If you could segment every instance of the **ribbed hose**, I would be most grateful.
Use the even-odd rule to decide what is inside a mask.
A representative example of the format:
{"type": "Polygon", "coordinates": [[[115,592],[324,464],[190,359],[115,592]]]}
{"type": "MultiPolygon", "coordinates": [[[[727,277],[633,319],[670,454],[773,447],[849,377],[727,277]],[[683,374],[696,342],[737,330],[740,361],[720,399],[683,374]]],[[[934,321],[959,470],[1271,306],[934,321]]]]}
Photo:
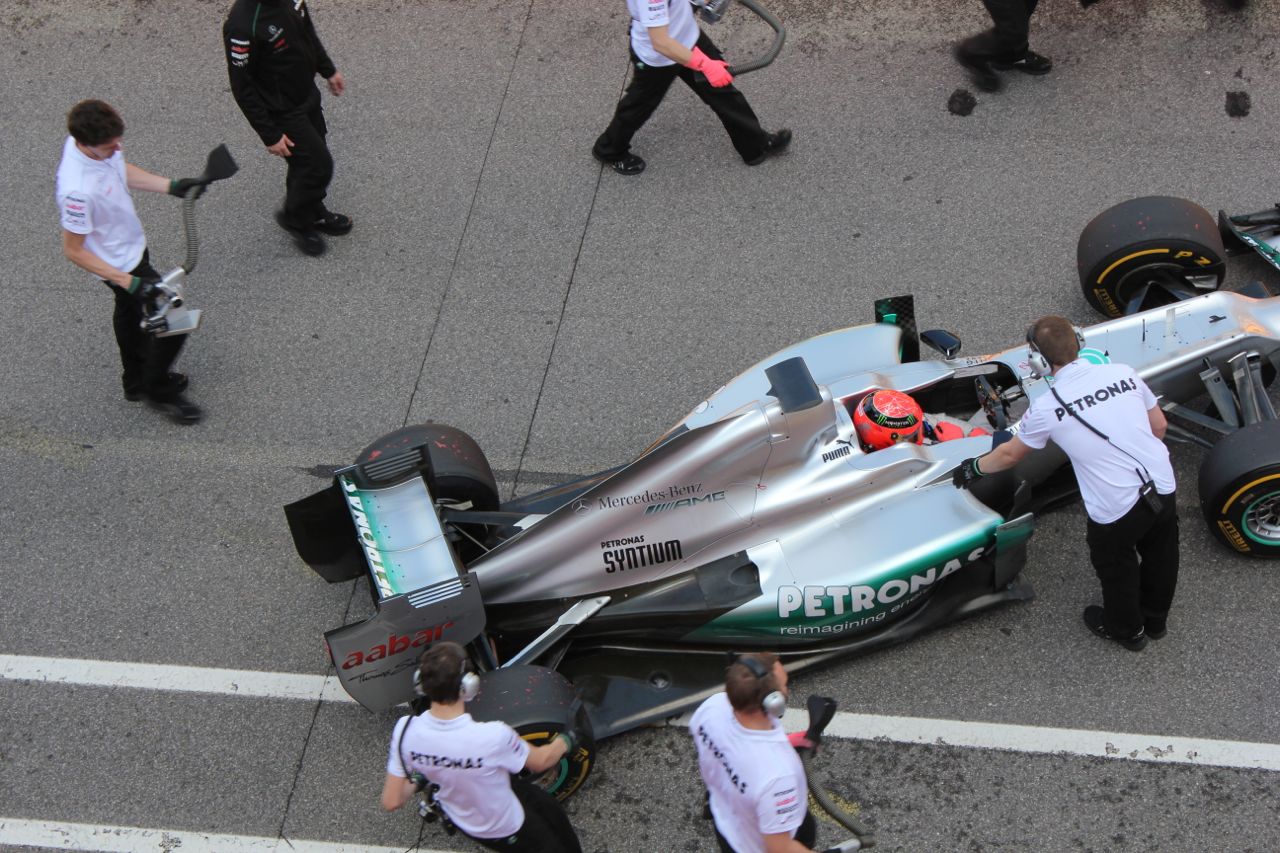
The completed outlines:
{"type": "Polygon", "coordinates": [[[195,220],[195,201],[194,194],[198,190],[192,188],[182,199],[182,217],[186,246],[186,258],[181,267],[188,276],[195,269],[198,259],[198,241],[195,220]]]}
{"type": "Polygon", "coordinates": [[[874,847],[876,843],[874,835],[834,802],[823,786],[815,779],[811,766],[811,750],[801,748],[798,753],[803,766],[811,795],[829,816],[855,835],[864,849],[874,847]]]}

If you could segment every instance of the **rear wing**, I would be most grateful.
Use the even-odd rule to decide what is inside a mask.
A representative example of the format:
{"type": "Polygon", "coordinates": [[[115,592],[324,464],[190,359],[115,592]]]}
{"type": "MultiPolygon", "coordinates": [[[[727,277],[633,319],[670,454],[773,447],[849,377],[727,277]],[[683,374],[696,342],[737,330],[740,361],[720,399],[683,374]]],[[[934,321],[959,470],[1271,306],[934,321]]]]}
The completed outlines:
{"type": "Polygon", "coordinates": [[[377,612],[368,619],[326,632],[325,639],[340,681],[350,695],[369,710],[382,710],[414,697],[411,674],[423,648],[442,639],[465,644],[485,630],[485,615],[476,578],[462,567],[443,528],[431,491],[432,473],[427,449],[422,446],[336,471],[331,487],[284,507],[297,552],[320,576],[332,583],[353,580],[368,572],[377,612]]]}

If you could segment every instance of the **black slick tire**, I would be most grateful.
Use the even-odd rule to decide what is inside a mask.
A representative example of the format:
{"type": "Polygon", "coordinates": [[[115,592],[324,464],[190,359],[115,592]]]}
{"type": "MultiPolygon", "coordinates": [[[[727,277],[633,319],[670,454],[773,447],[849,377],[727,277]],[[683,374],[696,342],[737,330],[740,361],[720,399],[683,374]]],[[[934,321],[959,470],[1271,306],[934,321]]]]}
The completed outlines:
{"type": "Polygon", "coordinates": [[[1243,428],[1226,436],[1208,452],[1201,465],[1198,480],[1201,509],[1212,534],[1233,550],[1248,557],[1270,559],[1280,558],[1280,421],[1263,421],[1243,428]]]}
{"type": "MultiPolygon", "coordinates": [[[[1152,280],[1170,273],[1185,279],[1196,292],[1209,292],[1220,287],[1226,273],[1226,254],[1216,220],[1203,208],[1185,199],[1162,196],[1152,196],[1125,201],[1101,213],[1086,225],[1078,241],[1077,264],[1083,294],[1093,307],[1108,317],[1120,317],[1129,312],[1129,304],[1152,280]]],[[[1173,301],[1156,297],[1142,307],[1150,308],[1173,301]]]]}

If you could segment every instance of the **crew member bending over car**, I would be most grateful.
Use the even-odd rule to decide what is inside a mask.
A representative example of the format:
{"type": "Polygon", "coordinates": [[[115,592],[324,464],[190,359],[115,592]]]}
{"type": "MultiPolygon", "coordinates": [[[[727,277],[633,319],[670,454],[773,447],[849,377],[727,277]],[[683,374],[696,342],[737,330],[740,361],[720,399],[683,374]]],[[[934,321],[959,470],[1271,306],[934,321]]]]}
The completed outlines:
{"type": "Polygon", "coordinates": [[[702,702],[688,724],[698,752],[700,773],[709,795],[708,801],[721,853],[805,853],[813,848],[817,825],[808,810],[808,789],[803,766],[779,719],[786,709],[788,675],[775,653],[757,653],[738,656],[726,670],[725,690],[702,702]]]}
{"type": "Polygon", "coordinates": [[[394,726],[381,801],[382,807],[389,812],[399,808],[428,784],[439,786],[433,797],[456,828],[486,848],[514,853],[581,853],[580,843],[563,809],[550,794],[513,775],[526,769],[538,774],[553,766],[574,747],[575,735],[563,732],[548,744],[532,747],[503,722],[475,722],[464,706],[479,690],[479,678],[471,669],[464,649],[454,642],[437,642],[424,651],[414,678],[419,690],[432,704],[420,715],[402,717],[394,726]]]}
{"type": "Polygon", "coordinates": [[[979,478],[1014,466],[1033,449],[1042,449],[1051,438],[1071,460],[1088,516],[1087,539],[1091,560],[1102,586],[1103,606],[1086,606],[1082,617],[1092,632],[1134,651],[1142,650],[1149,640],[1165,636],[1179,568],[1179,536],[1174,475],[1166,446],[1162,442],[1168,423],[1152,392],[1130,366],[1115,363],[1095,364],[1078,357],[1083,339],[1078,330],[1065,317],[1047,316],[1036,321],[1026,332],[1032,370],[1052,382],[1048,391],[1032,401],[1015,437],[982,457],[966,459],[954,473],[956,487],[966,488],[979,478]]]}

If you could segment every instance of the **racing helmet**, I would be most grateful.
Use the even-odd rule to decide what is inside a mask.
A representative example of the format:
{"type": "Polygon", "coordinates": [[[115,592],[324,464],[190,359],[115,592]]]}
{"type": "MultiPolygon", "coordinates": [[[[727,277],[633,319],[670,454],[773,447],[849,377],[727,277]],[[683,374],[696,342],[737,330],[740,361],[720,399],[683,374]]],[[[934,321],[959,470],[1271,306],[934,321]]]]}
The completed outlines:
{"type": "Polygon", "coordinates": [[[857,405],[853,414],[853,423],[860,442],[867,451],[881,450],[899,442],[923,443],[923,411],[911,396],[900,391],[883,389],[868,393],[857,405]]]}

